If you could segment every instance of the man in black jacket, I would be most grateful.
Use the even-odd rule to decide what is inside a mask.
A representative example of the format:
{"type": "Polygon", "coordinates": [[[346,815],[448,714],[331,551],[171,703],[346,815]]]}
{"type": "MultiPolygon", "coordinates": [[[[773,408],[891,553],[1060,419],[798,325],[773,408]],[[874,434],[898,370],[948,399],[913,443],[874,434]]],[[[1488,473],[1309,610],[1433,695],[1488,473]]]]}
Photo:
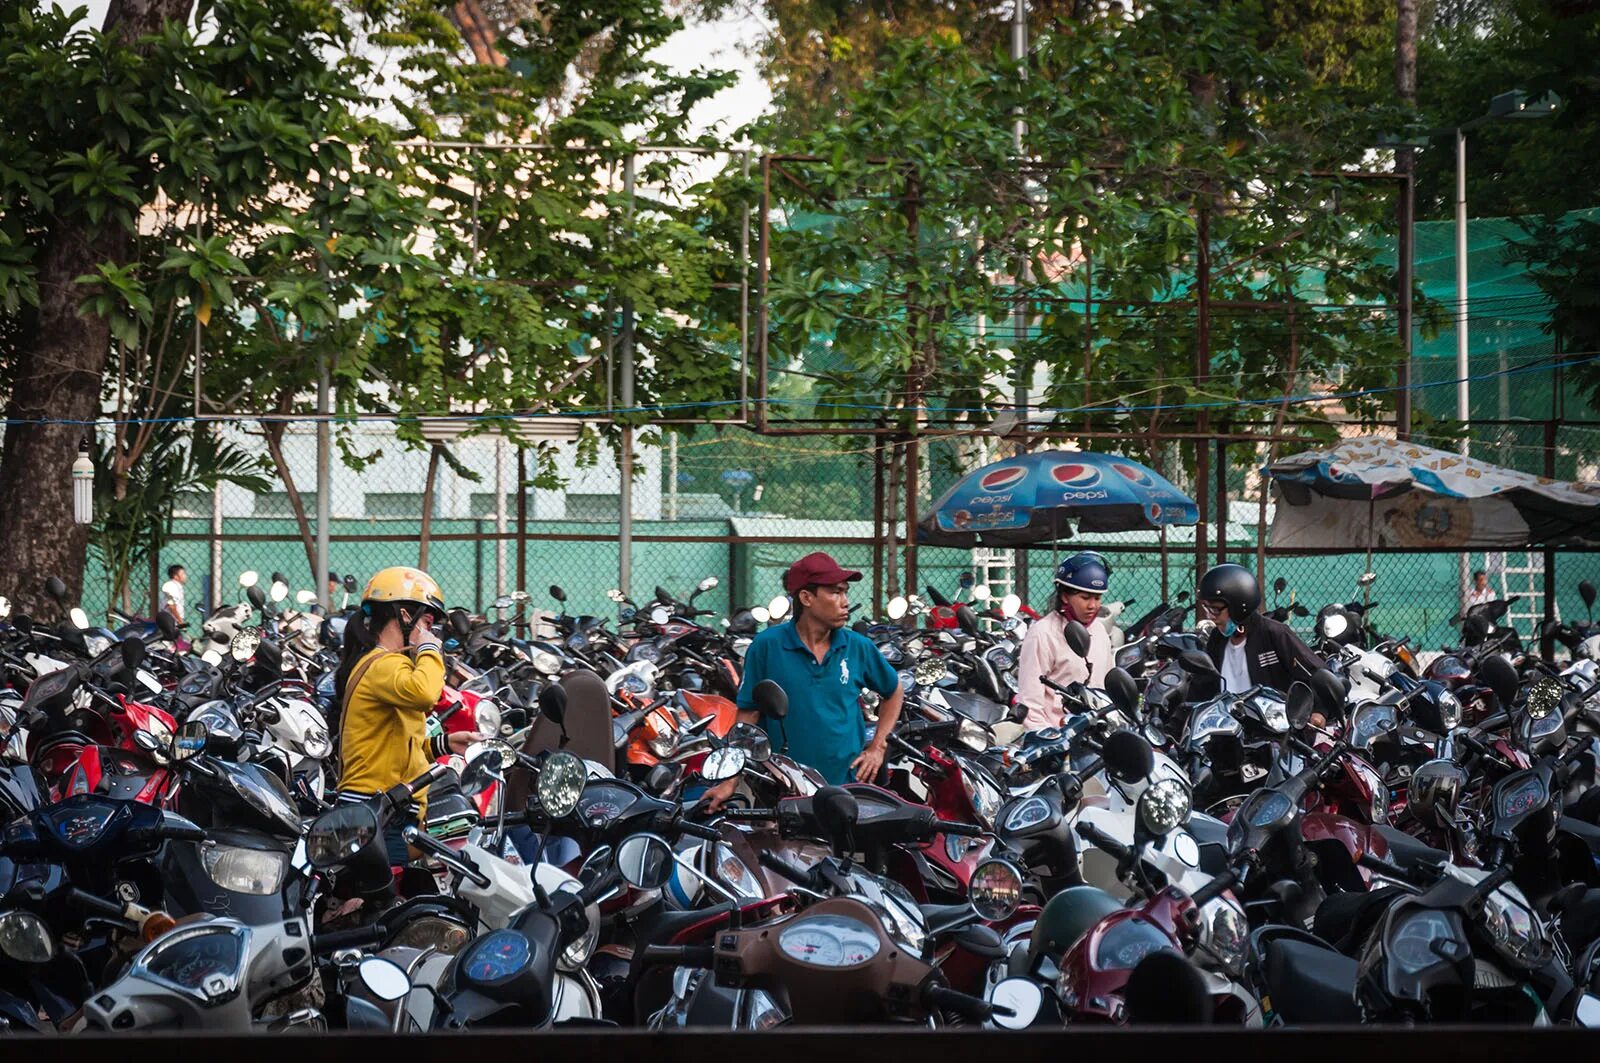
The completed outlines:
{"type": "MultiPolygon", "coordinates": [[[[1207,572],[1201,582],[1197,599],[1198,618],[1211,621],[1217,628],[1205,647],[1221,676],[1222,690],[1238,693],[1260,684],[1286,693],[1294,681],[1306,681],[1326,664],[1286,625],[1260,613],[1261,594],[1256,579],[1248,569],[1234,564],[1220,564],[1207,572]]],[[[1197,676],[1189,697],[1209,697],[1217,693],[1215,680],[1197,676]]]]}

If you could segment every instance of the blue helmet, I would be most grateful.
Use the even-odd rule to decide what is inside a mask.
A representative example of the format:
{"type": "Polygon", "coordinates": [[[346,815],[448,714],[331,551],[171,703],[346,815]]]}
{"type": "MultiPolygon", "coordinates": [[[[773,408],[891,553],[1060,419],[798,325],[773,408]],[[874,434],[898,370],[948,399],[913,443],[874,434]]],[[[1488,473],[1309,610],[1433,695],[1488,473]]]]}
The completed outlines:
{"type": "Polygon", "coordinates": [[[1064,561],[1056,570],[1055,583],[1061,588],[1102,595],[1107,591],[1111,569],[1105,558],[1097,552],[1085,551],[1076,554],[1064,561]]]}

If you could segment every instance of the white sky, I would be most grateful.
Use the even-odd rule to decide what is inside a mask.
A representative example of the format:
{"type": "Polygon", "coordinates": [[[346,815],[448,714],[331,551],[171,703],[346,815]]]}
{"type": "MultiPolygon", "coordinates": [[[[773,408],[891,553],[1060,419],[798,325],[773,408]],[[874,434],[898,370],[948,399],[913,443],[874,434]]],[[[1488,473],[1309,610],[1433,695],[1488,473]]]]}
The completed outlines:
{"type": "MultiPolygon", "coordinates": [[[[763,24],[747,6],[743,5],[720,21],[693,21],[662,45],[656,55],[677,70],[686,72],[700,66],[736,71],[740,78],[734,87],[699,105],[692,115],[693,133],[697,135],[720,123],[721,136],[730,141],[734,131],[760,115],[770,103],[771,95],[746,52],[762,32],[763,24]]],[[[82,1],[88,8],[88,22],[97,25],[103,20],[110,0],[50,0],[59,8],[69,8],[82,1]]]]}

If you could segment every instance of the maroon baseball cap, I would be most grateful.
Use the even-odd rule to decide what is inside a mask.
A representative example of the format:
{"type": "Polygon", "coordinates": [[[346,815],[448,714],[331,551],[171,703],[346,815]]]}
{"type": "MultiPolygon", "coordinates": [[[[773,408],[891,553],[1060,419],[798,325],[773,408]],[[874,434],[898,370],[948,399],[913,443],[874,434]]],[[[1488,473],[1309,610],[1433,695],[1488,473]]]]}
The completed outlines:
{"type": "Polygon", "coordinates": [[[795,594],[805,587],[813,585],[825,586],[846,582],[854,582],[862,579],[862,573],[842,568],[829,554],[818,551],[802,557],[788,569],[784,578],[784,586],[788,593],[795,594]]]}

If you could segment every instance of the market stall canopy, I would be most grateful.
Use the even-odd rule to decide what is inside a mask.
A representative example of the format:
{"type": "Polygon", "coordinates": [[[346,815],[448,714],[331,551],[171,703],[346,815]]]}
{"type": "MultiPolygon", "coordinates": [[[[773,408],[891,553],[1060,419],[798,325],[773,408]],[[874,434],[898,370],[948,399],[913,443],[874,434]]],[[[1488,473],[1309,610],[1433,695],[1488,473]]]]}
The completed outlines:
{"type": "Polygon", "coordinates": [[[917,541],[924,545],[963,547],[979,545],[1009,547],[1056,541],[1074,535],[1073,521],[1079,533],[1108,533],[1197,523],[1197,504],[1150,468],[1122,456],[1062,450],[1047,450],[1024,454],[971,471],[948,490],[918,527],[917,541]]]}
{"type": "Polygon", "coordinates": [[[1270,534],[1271,547],[1290,549],[1511,549],[1538,546],[1600,546],[1600,484],[1563,482],[1496,466],[1449,451],[1378,437],[1360,437],[1323,450],[1311,450],[1275,461],[1262,470],[1276,485],[1279,497],[1270,534]]]}

